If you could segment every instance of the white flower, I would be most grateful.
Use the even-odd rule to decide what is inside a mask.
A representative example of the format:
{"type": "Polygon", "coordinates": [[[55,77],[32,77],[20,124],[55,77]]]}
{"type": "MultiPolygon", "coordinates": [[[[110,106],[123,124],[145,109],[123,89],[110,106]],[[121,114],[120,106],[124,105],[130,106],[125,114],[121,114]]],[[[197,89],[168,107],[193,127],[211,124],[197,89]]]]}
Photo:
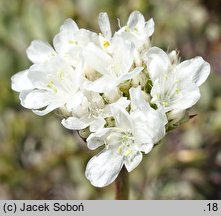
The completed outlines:
{"type": "Polygon", "coordinates": [[[154,23],[153,19],[151,19],[146,22],[144,17],[139,11],[135,11],[130,14],[130,15],[127,22],[127,25],[121,28],[120,29],[117,33],[118,34],[122,36],[123,38],[132,42],[135,44],[136,48],[140,48],[145,44],[149,44],[149,37],[153,34],[154,30],[154,23]]]}
{"type": "Polygon", "coordinates": [[[45,63],[51,59],[52,58],[56,56],[57,56],[57,54],[50,44],[44,41],[38,40],[34,40],[34,42],[33,40],[28,48],[27,47],[26,53],[29,59],[35,64],[45,63]]]}
{"type": "Polygon", "coordinates": [[[112,183],[116,178],[124,165],[129,173],[138,166],[142,159],[143,155],[149,153],[155,144],[159,142],[165,135],[165,127],[167,123],[167,129],[174,128],[188,119],[186,110],[197,102],[200,96],[199,87],[207,78],[210,72],[210,65],[199,56],[181,63],[175,50],[168,54],[159,48],[155,47],[150,48],[150,42],[149,37],[154,33],[154,24],[153,19],[146,21],[140,12],[135,11],[130,14],[126,25],[122,27],[112,35],[110,22],[107,13],[100,13],[98,20],[101,33],[99,35],[85,29],[80,29],[72,19],[67,19],[61,27],[59,32],[54,38],[52,46],[46,42],[38,40],[33,41],[27,49],[27,55],[33,64],[29,69],[20,72],[11,77],[12,89],[20,93],[19,97],[22,105],[39,115],[44,115],[58,108],[63,111],[64,117],[62,121],[63,126],[72,130],[83,130],[82,136],[87,137],[87,147],[92,150],[104,146],[103,150],[89,161],[87,165],[85,175],[92,185],[102,187],[112,183]]]}
{"type": "Polygon", "coordinates": [[[185,110],[184,110],[177,109],[173,110],[169,112],[168,111],[167,117],[168,115],[168,120],[170,123],[170,125],[174,125],[178,124],[186,119],[188,115],[187,116],[187,111],[185,110]]]}
{"type": "Polygon", "coordinates": [[[150,47],[150,42],[149,37],[153,34],[154,30],[154,23],[153,19],[147,20],[146,22],[144,17],[139,11],[135,11],[130,14],[130,15],[127,22],[127,25],[122,27],[117,31],[115,35],[119,35],[121,37],[125,40],[127,40],[131,42],[135,45],[134,54],[133,52],[134,57],[134,61],[136,66],[142,66],[143,62],[143,55],[144,51],[150,47]]]}
{"type": "Polygon", "coordinates": [[[45,63],[39,64],[35,64],[27,70],[14,75],[12,78],[12,88],[19,92],[20,92],[20,96],[21,104],[25,107],[33,110],[33,112],[39,115],[44,115],[48,113],[57,108],[61,107],[66,104],[68,107],[68,104],[77,99],[80,95],[80,86],[82,82],[82,64],[79,64],[79,67],[74,70],[74,69],[58,56],[45,63]]]}
{"type": "Polygon", "coordinates": [[[199,100],[200,96],[199,87],[207,78],[210,72],[210,65],[206,62],[200,57],[196,57],[178,64],[171,61],[168,55],[161,49],[156,47],[152,47],[147,51],[146,56],[146,60],[147,68],[151,78],[153,86],[151,90],[151,94],[152,98],[151,102],[157,104],[158,108],[159,107],[163,106],[166,112],[177,109],[186,109],[192,106],[199,100]]]}
{"type": "Polygon", "coordinates": [[[34,88],[33,84],[32,83],[29,79],[28,76],[29,70],[23,70],[25,71],[21,71],[17,73],[11,77],[11,87],[14,91],[19,92],[29,90],[34,88]]]}
{"type": "Polygon", "coordinates": [[[83,29],[79,29],[76,23],[71,19],[67,19],[61,27],[59,33],[54,37],[53,41],[54,49],[49,43],[40,40],[36,40],[32,41],[26,52],[29,59],[35,64],[44,63],[48,61],[52,58],[58,55],[65,60],[72,66],[76,67],[82,59],[82,52],[87,45],[91,42],[98,44],[98,35],[88,30],[83,29]]]}
{"type": "Polygon", "coordinates": [[[131,110],[130,114],[125,110],[115,105],[111,106],[111,111],[114,118],[116,126],[111,128],[104,128],[90,135],[87,140],[88,146],[91,149],[95,149],[105,143],[105,148],[97,155],[90,160],[86,168],[86,176],[94,186],[101,187],[105,186],[111,183],[115,180],[123,165],[124,165],[129,172],[138,166],[142,159],[142,151],[146,154],[152,149],[153,145],[159,141],[165,135],[165,121],[164,116],[160,111],[152,109],[142,96],[140,88],[130,88],[131,106],[131,110]]]}
{"type": "Polygon", "coordinates": [[[88,30],[83,29],[79,29],[76,23],[71,19],[67,19],[61,27],[59,33],[54,37],[53,42],[54,47],[58,54],[64,58],[72,65],[76,67],[81,60],[82,58],[82,52],[87,45],[91,42],[98,44],[98,39],[97,34],[94,33],[88,30]]]}
{"type": "Polygon", "coordinates": [[[117,86],[125,81],[130,79],[141,72],[143,68],[141,67],[136,67],[135,69],[131,69],[134,60],[133,55],[134,47],[131,43],[125,42],[122,38],[118,37],[114,37],[112,41],[113,51],[112,55],[107,54],[106,52],[97,46],[92,43],[88,45],[84,53],[84,57],[87,64],[93,68],[102,75],[100,78],[93,82],[88,86],[88,90],[90,90],[101,93],[105,92],[109,92],[115,89],[117,86]]]}
{"type": "Polygon", "coordinates": [[[102,48],[108,52],[110,53],[112,52],[112,48],[111,44],[112,34],[109,19],[107,13],[103,12],[101,13],[100,13],[98,18],[98,22],[101,32],[101,34],[99,34],[99,39],[101,48],[102,48]]]}
{"type": "Polygon", "coordinates": [[[98,18],[98,22],[101,32],[106,39],[110,40],[112,35],[110,24],[108,16],[106,12],[101,12],[103,13],[100,13],[98,18]]]}
{"type": "Polygon", "coordinates": [[[110,106],[114,104],[121,107],[125,109],[129,104],[129,102],[125,97],[121,97],[118,101],[112,104],[106,104],[103,98],[98,93],[92,92],[85,92],[84,95],[85,95],[80,104],[75,106],[72,110],[72,116],[66,119],[62,120],[62,123],[66,128],[74,130],[80,130],[90,126],[90,128],[89,128],[91,132],[95,132],[103,128],[106,123],[105,118],[110,117],[111,117],[110,106]]]}

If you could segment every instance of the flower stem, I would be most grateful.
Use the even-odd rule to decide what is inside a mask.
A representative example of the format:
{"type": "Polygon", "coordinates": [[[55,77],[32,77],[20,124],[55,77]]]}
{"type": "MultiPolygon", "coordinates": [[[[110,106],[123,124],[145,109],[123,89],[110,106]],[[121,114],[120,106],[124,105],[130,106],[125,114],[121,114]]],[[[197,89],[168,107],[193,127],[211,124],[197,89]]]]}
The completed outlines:
{"type": "Polygon", "coordinates": [[[125,167],[123,167],[117,178],[115,182],[115,192],[116,190],[115,199],[118,200],[128,200],[129,196],[129,174],[125,167]]]}

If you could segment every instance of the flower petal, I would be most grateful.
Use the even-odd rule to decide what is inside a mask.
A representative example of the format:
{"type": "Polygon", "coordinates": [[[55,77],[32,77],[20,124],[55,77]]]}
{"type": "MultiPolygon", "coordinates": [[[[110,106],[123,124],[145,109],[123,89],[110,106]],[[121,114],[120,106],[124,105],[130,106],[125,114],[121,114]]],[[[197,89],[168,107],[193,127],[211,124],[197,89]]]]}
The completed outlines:
{"type": "Polygon", "coordinates": [[[91,132],[95,132],[98,131],[98,130],[103,128],[106,122],[102,117],[101,117],[94,119],[94,120],[90,125],[90,130],[91,132]]]}
{"type": "Polygon", "coordinates": [[[178,79],[182,80],[191,77],[193,82],[197,84],[197,86],[199,86],[203,83],[204,83],[207,78],[208,78],[210,71],[210,64],[205,61],[204,61],[202,57],[195,57],[195,58],[188,60],[185,61],[176,66],[176,74],[178,78],[178,79]]]}
{"type": "Polygon", "coordinates": [[[108,76],[105,75],[100,78],[94,81],[87,84],[87,86],[85,86],[86,89],[92,91],[100,93],[109,92],[116,86],[115,82],[116,84],[115,80],[114,80],[110,78],[112,77],[108,76]]]}
{"type": "Polygon", "coordinates": [[[159,107],[163,106],[166,113],[167,112],[176,109],[185,109],[189,108],[195,104],[199,99],[200,98],[200,94],[198,86],[194,83],[192,82],[191,77],[188,80],[188,76],[186,80],[179,80],[178,85],[174,87],[170,88],[173,84],[174,83],[167,83],[167,79],[165,83],[159,84],[157,79],[153,84],[153,87],[151,91],[152,100],[151,101],[152,103],[156,103],[159,107]],[[160,87],[164,86],[165,88],[163,89],[160,87]],[[164,92],[168,92],[166,96],[164,92]]]}
{"type": "Polygon", "coordinates": [[[130,172],[138,166],[142,160],[142,153],[139,151],[135,152],[134,154],[132,154],[125,158],[125,162],[124,163],[126,168],[128,172],[130,172]]]}
{"type": "Polygon", "coordinates": [[[136,88],[133,88],[135,87],[130,88],[129,92],[130,94],[131,102],[131,106],[132,110],[140,109],[141,110],[145,109],[146,110],[150,109],[150,105],[146,102],[143,96],[142,95],[141,88],[140,86],[136,88]]]}
{"type": "Polygon", "coordinates": [[[115,36],[112,41],[113,51],[113,64],[114,64],[116,68],[115,69],[120,71],[118,73],[122,74],[126,74],[130,69],[133,63],[134,57],[133,53],[135,48],[133,44],[128,41],[124,40],[122,37],[116,36],[115,36]],[[122,54],[123,52],[123,56],[122,54]]]}
{"type": "Polygon", "coordinates": [[[128,19],[127,26],[130,28],[139,28],[137,29],[143,28],[145,24],[145,20],[143,15],[138,11],[135,11],[131,13],[128,19]]]}
{"type": "Polygon", "coordinates": [[[162,76],[166,73],[168,69],[171,64],[167,54],[161,49],[157,47],[153,47],[149,49],[145,55],[145,63],[146,61],[148,71],[152,80],[153,81],[160,76],[162,76]]]}
{"type": "Polygon", "coordinates": [[[121,108],[126,109],[126,106],[127,108],[130,103],[130,99],[129,101],[126,97],[122,97],[120,98],[115,102],[109,105],[112,106],[110,105],[115,105],[121,107],[121,108]]]}
{"type": "Polygon", "coordinates": [[[94,69],[98,71],[99,73],[104,74],[108,74],[109,70],[108,69],[109,64],[110,66],[111,61],[112,61],[110,56],[104,51],[94,44],[92,43],[90,43],[86,48],[83,54],[85,59],[86,63],[94,69]]]}
{"type": "Polygon", "coordinates": [[[154,144],[152,143],[142,143],[139,149],[141,151],[145,153],[146,154],[150,152],[153,148],[154,144]]]}
{"type": "Polygon", "coordinates": [[[22,91],[19,96],[21,101],[22,106],[33,110],[33,112],[39,115],[44,115],[50,112],[59,107],[63,106],[64,102],[63,100],[58,100],[54,95],[47,91],[43,90],[32,90],[28,91],[22,91]],[[44,109],[42,110],[37,110],[39,109],[44,109]]]}
{"type": "MultiPolygon", "coordinates": [[[[186,109],[191,107],[198,101],[200,97],[200,93],[199,89],[196,84],[192,84],[190,82],[187,86],[186,84],[186,88],[182,90],[180,90],[182,95],[181,97],[174,98],[174,100],[172,101],[170,110],[179,109],[186,109]]],[[[167,110],[167,108],[164,109],[167,110]]]]}
{"type": "Polygon", "coordinates": [[[45,115],[49,113],[57,108],[61,107],[63,104],[63,102],[56,101],[50,104],[45,108],[40,110],[32,110],[35,114],[41,116],[45,115]]]}
{"type": "Polygon", "coordinates": [[[11,83],[11,88],[15,91],[20,92],[24,90],[29,90],[34,88],[32,83],[28,78],[28,72],[29,72],[28,70],[24,70],[24,71],[19,72],[12,76],[11,79],[12,85],[11,83]]]}
{"type": "Polygon", "coordinates": [[[145,32],[147,37],[149,37],[153,34],[154,30],[154,24],[155,26],[153,19],[152,18],[148,20],[145,24],[145,32]]]}
{"type": "Polygon", "coordinates": [[[138,88],[131,88],[130,90],[131,104],[131,111],[130,115],[134,122],[133,126],[134,130],[135,141],[141,145],[141,146],[145,144],[146,145],[145,152],[152,148],[153,144],[157,143],[165,134],[165,117],[164,113],[159,110],[155,110],[145,101],[141,91],[140,87],[136,87],[138,88]]]}
{"type": "Polygon", "coordinates": [[[65,20],[63,25],[60,27],[60,31],[63,32],[73,32],[73,33],[78,31],[79,29],[76,23],[70,18],[69,18],[65,20]]]}
{"type": "Polygon", "coordinates": [[[49,92],[42,90],[32,90],[28,91],[24,91],[20,93],[20,97],[21,103],[25,108],[32,109],[39,109],[48,106],[48,104],[51,102],[48,100],[51,100],[51,94],[49,92]]]}
{"type": "Polygon", "coordinates": [[[110,25],[109,19],[107,13],[103,12],[99,14],[98,21],[99,26],[102,33],[105,38],[110,39],[111,39],[111,34],[112,36],[110,25]]]}
{"type": "Polygon", "coordinates": [[[87,139],[86,142],[87,140],[87,145],[89,149],[93,150],[103,145],[104,145],[105,141],[105,138],[111,133],[112,129],[110,128],[102,128],[102,129],[98,131],[95,133],[91,133],[87,139]]]}
{"type": "Polygon", "coordinates": [[[91,122],[89,121],[84,121],[83,119],[74,117],[68,117],[67,119],[63,119],[62,122],[61,122],[64,127],[71,130],[79,130],[84,129],[89,126],[91,122]]]}
{"type": "Polygon", "coordinates": [[[29,59],[34,63],[43,63],[52,57],[56,55],[56,53],[52,47],[51,46],[51,45],[46,42],[39,40],[33,40],[30,45],[27,49],[26,52],[29,59]]]}
{"type": "Polygon", "coordinates": [[[136,67],[135,69],[130,72],[127,73],[121,76],[118,81],[119,83],[119,84],[127,80],[131,79],[135,76],[139,74],[143,69],[143,67],[136,67]]]}
{"type": "Polygon", "coordinates": [[[67,19],[61,27],[60,30],[60,32],[54,37],[53,42],[55,49],[59,54],[62,54],[68,61],[71,57],[70,56],[70,55],[72,56],[72,54],[75,58],[72,57],[75,61],[76,56],[77,58],[78,56],[80,51],[78,47],[75,46],[78,44],[77,36],[79,32],[79,29],[76,23],[71,19],[67,19]]]}
{"type": "Polygon", "coordinates": [[[127,131],[127,130],[132,128],[132,123],[129,113],[125,110],[115,104],[116,105],[112,105],[110,109],[111,109],[111,112],[115,120],[116,127],[122,128],[123,130],[127,131]]]}
{"type": "Polygon", "coordinates": [[[117,153],[118,152],[114,149],[105,149],[97,155],[92,158],[88,163],[86,169],[85,174],[87,178],[91,183],[94,186],[99,187],[103,187],[108,185],[112,183],[117,177],[123,165],[123,157],[117,153]]]}

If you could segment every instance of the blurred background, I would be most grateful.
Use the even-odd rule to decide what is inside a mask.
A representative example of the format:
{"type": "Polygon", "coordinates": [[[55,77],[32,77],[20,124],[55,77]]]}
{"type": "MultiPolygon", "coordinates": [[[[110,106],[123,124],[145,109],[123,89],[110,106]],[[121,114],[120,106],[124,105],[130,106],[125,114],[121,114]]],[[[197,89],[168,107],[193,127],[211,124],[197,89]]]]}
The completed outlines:
{"type": "Polygon", "coordinates": [[[17,72],[27,68],[31,65],[26,56],[25,50],[33,39],[41,39],[51,42],[53,37],[59,30],[60,25],[69,17],[73,18],[81,28],[87,28],[94,31],[98,31],[97,17],[100,11],[107,11],[110,17],[113,29],[117,28],[117,18],[121,18],[121,23],[125,25],[129,13],[135,10],[140,10],[144,15],[146,19],[153,17],[155,24],[155,31],[151,43],[166,50],[179,49],[182,60],[200,55],[211,64],[212,70],[209,79],[201,88],[202,97],[196,106],[190,110],[190,114],[197,114],[197,116],[168,134],[162,143],[155,148],[130,175],[130,199],[221,199],[221,45],[221,2],[208,0],[128,0],[0,0],[0,199],[114,199],[114,185],[99,189],[92,187],[84,175],[86,163],[95,152],[89,151],[77,134],[64,128],[60,123],[61,118],[53,113],[43,117],[37,116],[20,105],[17,93],[13,92],[10,87],[10,77],[17,72]]]}

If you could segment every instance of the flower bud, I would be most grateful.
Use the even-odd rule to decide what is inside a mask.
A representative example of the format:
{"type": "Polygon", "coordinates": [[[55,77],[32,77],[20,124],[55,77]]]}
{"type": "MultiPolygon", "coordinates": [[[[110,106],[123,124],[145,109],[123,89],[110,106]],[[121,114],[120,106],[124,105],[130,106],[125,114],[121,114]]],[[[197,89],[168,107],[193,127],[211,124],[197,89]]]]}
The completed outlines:
{"type": "Polygon", "coordinates": [[[83,140],[86,140],[90,134],[90,132],[89,127],[86,128],[78,131],[78,132],[80,136],[83,140]]]}
{"type": "Polygon", "coordinates": [[[172,65],[176,65],[178,62],[178,55],[176,51],[174,50],[170,52],[169,55],[170,60],[172,65]]]}
{"type": "Polygon", "coordinates": [[[188,116],[186,110],[181,109],[177,109],[175,110],[170,111],[167,115],[168,119],[168,120],[171,125],[175,125],[179,124],[184,121],[188,119],[188,116]]]}

